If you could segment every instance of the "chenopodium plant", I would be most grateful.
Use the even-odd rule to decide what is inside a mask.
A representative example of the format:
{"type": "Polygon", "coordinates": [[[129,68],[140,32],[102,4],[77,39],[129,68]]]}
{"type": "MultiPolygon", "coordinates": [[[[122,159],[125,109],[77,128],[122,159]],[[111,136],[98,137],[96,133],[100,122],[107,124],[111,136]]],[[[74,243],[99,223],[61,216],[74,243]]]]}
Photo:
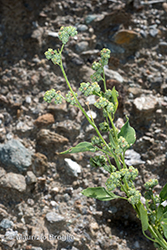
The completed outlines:
{"type": "Polygon", "coordinates": [[[127,149],[133,145],[136,139],[135,130],[130,125],[129,120],[126,116],[126,121],[120,131],[114,126],[114,116],[118,107],[118,94],[115,88],[111,89],[107,89],[105,79],[104,66],[108,64],[108,60],[110,56],[110,52],[107,48],[102,49],[100,59],[98,62],[94,62],[92,67],[95,73],[91,76],[91,82],[81,82],[79,90],[86,96],[95,95],[97,98],[94,104],[96,108],[103,111],[104,121],[101,123],[96,125],[92,116],[89,116],[78,100],[76,91],[75,93],[72,88],[65,72],[62,61],[62,52],[65,45],[71,36],[78,35],[75,27],[70,26],[68,27],[61,27],[58,35],[62,43],[61,49],[59,50],[48,49],[45,53],[47,59],[60,67],[69,89],[69,90],[65,97],[60,91],[53,89],[47,91],[44,96],[44,100],[50,103],[53,99],[56,104],[60,104],[64,100],[80,109],[96,132],[96,136],[92,137],[91,142],[82,142],[66,151],[61,154],[91,151],[89,152],[98,152],[98,154],[91,158],[90,161],[91,166],[104,168],[109,173],[109,177],[106,182],[106,188],[102,187],[90,187],[82,191],[83,195],[103,201],[107,201],[115,199],[125,199],[132,205],[136,212],[138,217],[141,221],[142,229],[144,235],[153,242],[158,249],[167,249],[167,207],[166,203],[167,195],[167,183],[163,188],[159,195],[155,195],[154,187],[159,183],[156,179],[152,179],[145,183],[144,187],[146,191],[144,197],[141,194],[135,187],[134,181],[138,174],[138,170],[132,166],[128,167],[125,162],[125,153],[127,149]],[[116,188],[124,192],[124,195],[120,196],[115,194],[114,192],[116,188]],[[104,91],[102,91],[98,83],[98,82],[102,80],[104,84],[104,91]],[[115,166],[111,164],[111,157],[115,160],[115,166]],[[107,139],[105,140],[103,134],[107,135],[107,139]]]}

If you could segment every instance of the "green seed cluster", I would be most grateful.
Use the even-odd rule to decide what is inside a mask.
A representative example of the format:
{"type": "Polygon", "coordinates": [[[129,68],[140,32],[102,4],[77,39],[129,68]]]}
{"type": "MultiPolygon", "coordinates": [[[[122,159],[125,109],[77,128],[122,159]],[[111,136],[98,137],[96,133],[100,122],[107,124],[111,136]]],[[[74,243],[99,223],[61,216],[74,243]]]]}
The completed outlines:
{"type": "Polygon", "coordinates": [[[109,129],[109,124],[107,122],[103,122],[99,124],[99,127],[102,132],[107,132],[109,129]]]}
{"type": "Polygon", "coordinates": [[[101,146],[103,143],[101,139],[97,136],[93,136],[91,140],[92,145],[94,145],[101,146]]]}
{"type": "Polygon", "coordinates": [[[138,175],[138,170],[136,169],[132,166],[131,166],[128,168],[124,169],[124,168],[119,171],[114,172],[112,173],[111,174],[106,183],[106,185],[109,191],[113,191],[116,187],[120,187],[122,182],[122,179],[125,178],[128,182],[135,179],[138,175]]]}
{"type": "Polygon", "coordinates": [[[129,146],[129,145],[125,138],[121,136],[118,138],[118,142],[119,148],[123,151],[125,151],[129,146]]]}
{"type": "Polygon", "coordinates": [[[107,161],[104,155],[100,155],[90,158],[90,165],[93,167],[104,167],[104,165],[105,165],[107,161]]]}
{"type": "Polygon", "coordinates": [[[133,205],[135,205],[139,203],[141,198],[141,193],[137,190],[134,188],[130,188],[128,192],[128,197],[129,195],[128,201],[133,205]]]}
{"type": "Polygon", "coordinates": [[[53,89],[46,91],[46,92],[44,96],[44,101],[49,102],[47,103],[52,103],[50,102],[54,99],[55,104],[61,104],[63,99],[63,96],[62,96],[60,91],[57,91],[56,93],[55,89],[53,89]]]}
{"type": "Polygon", "coordinates": [[[156,179],[150,179],[149,181],[144,184],[145,189],[147,190],[152,189],[157,185],[158,185],[158,180],[156,179]]]}
{"type": "Polygon", "coordinates": [[[101,51],[101,64],[104,66],[108,64],[108,60],[110,57],[110,50],[105,48],[104,47],[101,51]]]}
{"type": "Polygon", "coordinates": [[[92,81],[95,81],[100,82],[98,81],[103,80],[102,75],[104,66],[108,64],[108,60],[110,57],[110,50],[105,48],[102,50],[101,51],[101,60],[100,58],[99,62],[93,62],[92,69],[96,71],[95,72],[91,77],[92,81]]]}
{"type": "Polygon", "coordinates": [[[109,113],[113,113],[114,111],[114,104],[110,102],[104,97],[101,96],[94,104],[97,108],[101,109],[102,107],[104,109],[105,107],[105,111],[109,113]]]}
{"type": "MultiPolygon", "coordinates": [[[[70,103],[71,105],[75,105],[76,104],[76,100],[73,95],[71,91],[69,91],[66,95],[66,101],[70,103]]],[[[77,93],[73,93],[75,94],[75,97],[77,97],[77,93]]]]}
{"type": "Polygon", "coordinates": [[[121,178],[121,172],[119,171],[115,171],[117,172],[113,172],[107,180],[106,183],[105,183],[108,190],[109,191],[113,191],[115,188],[120,186],[121,184],[121,180],[120,182],[121,178]]]}
{"type": "Polygon", "coordinates": [[[85,96],[88,96],[93,94],[98,95],[99,92],[100,94],[101,89],[97,82],[93,82],[91,85],[88,81],[87,83],[83,82],[80,84],[80,86],[79,90],[83,93],[84,93],[85,96]]]}
{"type": "Polygon", "coordinates": [[[56,50],[54,50],[50,48],[49,47],[48,51],[45,52],[45,55],[47,59],[52,61],[54,64],[58,64],[59,65],[61,61],[61,53],[56,50]]]}
{"type": "Polygon", "coordinates": [[[60,29],[59,33],[58,34],[59,39],[61,40],[63,44],[66,44],[68,41],[70,36],[75,37],[73,36],[77,35],[77,32],[75,27],[71,26],[66,27],[62,26],[60,29]]]}

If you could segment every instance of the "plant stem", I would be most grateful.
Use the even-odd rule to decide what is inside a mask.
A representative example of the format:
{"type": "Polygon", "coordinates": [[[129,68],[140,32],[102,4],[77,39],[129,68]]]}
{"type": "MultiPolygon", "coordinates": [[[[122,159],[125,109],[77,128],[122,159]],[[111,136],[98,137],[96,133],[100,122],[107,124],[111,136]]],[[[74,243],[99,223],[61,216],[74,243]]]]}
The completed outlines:
{"type": "MultiPolygon", "coordinates": [[[[76,102],[79,108],[82,112],[90,124],[94,128],[96,132],[107,148],[110,153],[111,148],[110,150],[110,148],[104,139],[100,132],[95,124],[89,117],[86,113],[84,109],[83,108],[75,95],[75,94],[71,86],[69,81],[68,80],[66,73],[65,73],[63,65],[62,60],[61,61],[60,65],[59,65],[61,69],[66,82],[76,102]]],[[[110,156],[113,157],[112,153],[110,156]]]]}

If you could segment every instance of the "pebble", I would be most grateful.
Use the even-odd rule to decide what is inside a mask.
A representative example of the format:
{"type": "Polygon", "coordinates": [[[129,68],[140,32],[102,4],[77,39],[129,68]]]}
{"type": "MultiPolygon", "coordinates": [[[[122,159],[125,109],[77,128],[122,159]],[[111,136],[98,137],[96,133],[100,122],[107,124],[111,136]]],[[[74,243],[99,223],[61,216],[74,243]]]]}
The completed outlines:
{"type": "Polygon", "coordinates": [[[65,168],[67,174],[72,177],[78,177],[78,174],[82,173],[81,172],[81,166],[77,163],[69,158],[66,158],[64,159],[66,167],[65,168]]]}
{"type": "Polygon", "coordinates": [[[55,121],[54,116],[52,114],[48,113],[46,114],[45,114],[41,116],[40,116],[35,120],[34,125],[38,127],[47,126],[54,123],[55,121]]]}
{"type": "Polygon", "coordinates": [[[10,173],[6,173],[6,174],[1,176],[0,179],[0,186],[4,188],[8,188],[16,190],[20,192],[21,192],[21,193],[26,191],[26,183],[25,178],[24,176],[20,174],[10,173]]]}
{"type": "Polygon", "coordinates": [[[140,154],[135,151],[132,149],[128,149],[125,153],[125,163],[129,166],[133,165],[134,166],[141,164],[144,164],[145,162],[146,161],[142,161],[141,158],[140,154]]]}
{"type": "Polygon", "coordinates": [[[26,148],[24,146],[20,141],[16,139],[12,139],[5,143],[0,145],[0,162],[2,162],[5,166],[5,168],[7,168],[11,166],[11,165],[15,167],[18,171],[23,172],[27,170],[31,165],[32,164],[31,160],[32,152],[30,151],[26,148]]]}
{"type": "Polygon", "coordinates": [[[139,34],[137,32],[130,30],[121,30],[117,32],[114,36],[114,42],[117,44],[122,45],[126,44],[129,45],[133,42],[139,39],[139,34]]]}
{"type": "Polygon", "coordinates": [[[124,81],[124,78],[116,71],[109,69],[106,67],[104,67],[104,69],[105,75],[111,79],[114,79],[121,83],[125,82],[124,81]]]}
{"type": "Polygon", "coordinates": [[[78,43],[77,43],[75,47],[77,53],[80,53],[84,51],[88,50],[89,45],[87,41],[82,41],[78,43]]]}
{"type": "Polygon", "coordinates": [[[27,171],[26,180],[27,185],[33,184],[37,182],[37,178],[36,177],[32,171],[27,171]]]}
{"type": "Polygon", "coordinates": [[[135,98],[133,102],[135,106],[135,108],[136,108],[138,112],[145,113],[150,113],[154,111],[158,103],[157,97],[149,95],[150,96],[146,96],[142,95],[144,96],[138,97],[136,99],[135,98]]]}
{"type": "Polygon", "coordinates": [[[14,226],[13,220],[12,222],[11,220],[4,218],[6,219],[3,219],[0,223],[0,227],[4,229],[13,228],[14,226]]]}
{"type": "Polygon", "coordinates": [[[77,27],[77,31],[80,32],[84,32],[88,30],[88,26],[84,24],[79,24],[77,27]]]}
{"type": "Polygon", "coordinates": [[[54,223],[56,225],[58,223],[65,223],[65,218],[57,213],[53,212],[48,212],[46,215],[46,220],[51,223],[54,223]]]}

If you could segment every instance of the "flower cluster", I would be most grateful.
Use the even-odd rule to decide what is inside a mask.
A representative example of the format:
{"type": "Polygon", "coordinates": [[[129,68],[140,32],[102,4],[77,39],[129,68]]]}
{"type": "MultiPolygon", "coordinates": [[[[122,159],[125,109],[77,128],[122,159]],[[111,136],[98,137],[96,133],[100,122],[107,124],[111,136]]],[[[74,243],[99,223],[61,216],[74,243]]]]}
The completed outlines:
{"type": "Polygon", "coordinates": [[[157,185],[158,185],[158,180],[156,179],[150,179],[149,181],[144,184],[145,189],[147,190],[152,189],[157,185]]]}
{"type": "Polygon", "coordinates": [[[118,142],[119,148],[123,151],[125,151],[129,146],[129,145],[125,138],[121,136],[118,138],[118,142]]]}
{"type": "Polygon", "coordinates": [[[61,61],[61,53],[59,52],[56,51],[58,50],[54,50],[50,48],[49,47],[48,51],[45,52],[45,55],[48,60],[50,60],[51,58],[51,60],[54,64],[58,64],[59,65],[61,61]]]}
{"type": "Polygon", "coordinates": [[[91,140],[92,145],[96,145],[100,146],[104,143],[103,142],[98,136],[93,136],[91,140]]]}
{"type": "Polygon", "coordinates": [[[56,93],[55,89],[53,89],[46,91],[46,92],[44,96],[44,101],[49,102],[47,103],[52,103],[50,102],[54,99],[55,104],[61,104],[63,99],[63,96],[62,96],[60,91],[57,91],[56,93]]]}
{"type": "Polygon", "coordinates": [[[105,48],[102,50],[101,51],[101,60],[100,58],[99,62],[93,62],[92,69],[96,71],[95,72],[91,77],[92,81],[96,81],[100,82],[98,81],[103,80],[102,75],[104,66],[108,64],[108,60],[110,57],[110,50],[105,48]]]}
{"type": "Polygon", "coordinates": [[[91,77],[92,81],[95,81],[100,82],[98,81],[103,80],[102,76],[101,76],[103,72],[103,69],[100,63],[95,61],[94,63],[93,61],[92,68],[92,69],[96,71],[95,72],[91,77]]]}
{"type": "Polygon", "coordinates": [[[128,201],[133,205],[135,205],[139,203],[141,198],[141,193],[137,190],[134,188],[130,188],[128,192],[128,197],[129,195],[128,201]]]}
{"type": "Polygon", "coordinates": [[[104,66],[108,64],[108,60],[110,57],[110,50],[105,48],[101,50],[101,62],[102,66],[104,66]]]}
{"type": "Polygon", "coordinates": [[[115,188],[120,186],[121,184],[121,180],[120,182],[121,178],[121,172],[119,171],[115,171],[117,172],[113,172],[107,180],[106,183],[105,183],[108,190],[109,191],[113,191],[115,188]]]}
{"type": "Polygon", "coordinates": [[[63,44],[66,44],[68,41],[70,36],[75,37],[73,36],[77,35],[77,32],[75,27],[70,26],[66,27],[62,26],[60,29],[59,33],[58,34],[59,39],[61,40],[63,44]]]}
{"type": "Polygon", "coordinates": [[[91,158],[90,159],[90,165],[93,167],[104,167],[104,165],[105,165],[107,161],[104,155],[97,155],[99,156],[95,156],[91,158]]]}
{"type": "Polygon", "coordinates": [[[80,86],[79,90],[83,93],[84,93],[85,96],[88,96],[93,94],[98,95],[99,92],[100,94],[101,89],[97,82],[93,82],[91,85],[88,81],[87,83],[83,82],[80,84],[80,86]]]}
{"type": "Polygon", "coordinates": [[[132,166],[131,166],[128,168],[124,169],[124,168],[119,171],[117,171],[113,173],[112,172],[106,183],[106,185],[109,191],[111,191],[115,189],[117,187],[121,186],[122,180],[124,178],[129,182],[130,180],[134,180],[138,175],[138,170],[136,169],[132,166]]]}
{"type": "Polygon", "coordinates": [[[103,122],[99,124],[99,127],[102,132],[107,132],[109,129],[109,124],[107,122],[103,122]]]}
{"type": "Polygon", "coordinates": [[[113,113],[114,111],[114,104],[110,102],[104,97],[101,96],[94,104],[97,108],[101,109],[102,107],[104,109],[105,107],[105,111],[109,113],[113,113]]]}
{"type": "Polygon", "coordinates": [[[71,91],[69,91],[66,95],[66,101],[70,103],[71,105],[75,105],[76,103],[76,99],[74,98],[77,97],[77,93],[73,93],[75,94],[75,97],[73,95],[71,91]]]}

